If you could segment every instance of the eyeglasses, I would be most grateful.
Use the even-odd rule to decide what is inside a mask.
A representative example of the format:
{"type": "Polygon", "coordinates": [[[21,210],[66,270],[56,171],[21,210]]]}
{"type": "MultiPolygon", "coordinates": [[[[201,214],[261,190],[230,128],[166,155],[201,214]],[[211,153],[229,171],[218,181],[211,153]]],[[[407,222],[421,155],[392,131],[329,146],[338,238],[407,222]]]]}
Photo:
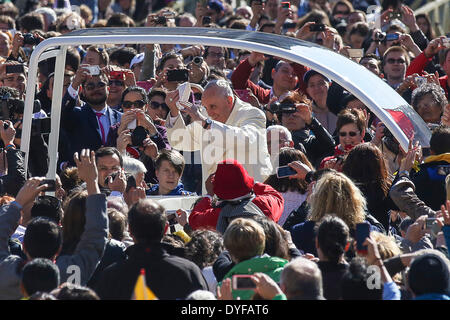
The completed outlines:
{"type": "Polygon", "coordinates": [[[390,58],[386,60],[387,63],[392,64],[396,63],[401,64],[403,64],[407,62],[403,59],[396,59],[390,58]]]}
{"type": "Polygon", "coordinates": [[[93,90],[97,88],[104,88],[106,85],[106,83],[102,81],[95,83],[91,82],[84,85],[85,89],[89,91],[93,90]]]}
{"type": "Polygon", "coordinates": [[[142,109],[146,103],[142,100],[139,100],[135,101],[125,101],[122,103],[122,107],[125,109],[128,109],[132,107],[133,106],[137,108],[142,109]]]}
{"type": "Polygon", "coordinates": [[[120,86],[120,87],[124,86],[124,82],[120,80],[109,80],[109,86],[115,85],[116,86],[120,86]]]}
{"type": "Polygon", "coordinates": [[[351,132],[346,133],[348,132],[339,132],[339,136],[342,137],[346,137],[347,135],[347,134],[351,137],[355,137],[358,133],[359,132],[349,131],[351,132]]]}
{"type": "Polygon", "coordinates": [[[167,104],[163,102],[164,103],[159,103],[155,101],[151,101],[153,102],[150,102],[150,105],[151,109],[155,109],[162,108],[166,110],[169,110],[169,108],[167,104]]]}

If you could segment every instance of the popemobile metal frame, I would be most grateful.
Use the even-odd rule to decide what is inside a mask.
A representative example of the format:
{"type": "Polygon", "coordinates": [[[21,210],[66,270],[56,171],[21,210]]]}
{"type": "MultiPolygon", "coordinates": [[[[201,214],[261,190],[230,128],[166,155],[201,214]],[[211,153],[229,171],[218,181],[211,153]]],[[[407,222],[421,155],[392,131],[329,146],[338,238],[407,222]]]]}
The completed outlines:
{"type": "Polygon", "coordinates": [[[25,152],[25,169],[28,170],[28,160],[30,143],[33,103],[36,89],[38,66],[38,62],[52,57],[56,57],[51,118],[51,130],[49,138],[49,156],[50,160],[47,179],[55,179],[56,171],[63,82],[66,51],[69,46],[114,44],[118,45],[127,44],[177,44],[227,47],[259,52],[289,60],[310,67],[334,81],[356,96],[360,100],[381,120],[399,142],[403,150],[407,150],[410,136],[414,135],[414,141],[418,140],[423,147],[428,147],[431,134],[426,124],[403,98],[384,81],[362,66],[335,52],[316,44],[290,37],[266,33],[231,29],[195,28],[150,28],[143,27],[139,28],[98,28],[77,30],[61,36],[47,39],[36,46],[30,58],[22,132],[21,151],[25,152]]]}

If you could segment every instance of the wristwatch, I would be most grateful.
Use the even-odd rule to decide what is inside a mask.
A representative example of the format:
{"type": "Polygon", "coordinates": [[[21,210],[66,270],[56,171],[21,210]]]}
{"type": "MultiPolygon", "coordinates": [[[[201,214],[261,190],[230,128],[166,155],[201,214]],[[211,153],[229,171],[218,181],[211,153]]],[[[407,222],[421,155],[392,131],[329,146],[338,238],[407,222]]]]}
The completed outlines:
{"type": "Polygon", "coordinates": [[[205,125],[203,127],[204,129],[208,129],[211,124],[212,124],[212,120],[208,118],[205,120],[205,125]]]}

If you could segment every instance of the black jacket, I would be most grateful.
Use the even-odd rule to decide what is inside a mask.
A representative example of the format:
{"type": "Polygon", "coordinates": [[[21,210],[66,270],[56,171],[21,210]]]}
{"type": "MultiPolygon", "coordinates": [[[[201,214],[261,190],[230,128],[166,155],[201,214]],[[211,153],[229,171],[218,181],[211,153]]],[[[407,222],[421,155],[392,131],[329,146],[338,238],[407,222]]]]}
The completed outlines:
{"type": "Polygon", "coordinates": [[[436,211],[440,210],[441,205],[445,203],[446,197],[445,179],[446,175],[450,173],[450,154],[445,154],[441,155],[428,157],[423,164],[420,165],[420,170],[416,173],[411,174],[411,180],[414,184],[416,188],[415,192],[420,199],[429,207],[436,211]],[[436,159],[442,159],[435,161],[427,161],[427,159],[431,159],[432,157],[436,159]]]}
{"type": "Polygon", "coordinates": [[[141,268],[145,268],[146,274],[146,283],[149,288],[156,296],[159,300],[167,300],[184,299],[192,292],[196,290],[208,290],[207,284],[199,267],[189,260],[176,256],[170,255],[163,248],[163,244],[158,243],[145,246],[140,244],[133,245],[126,250],[128,257],[125,261],[119,262],[110,266],[103,271],[97,284],[93,289],[95,290],[101,299],[108,300],[118,299],[123,300],[127,300],[132,297],[134,288],[141,268]]]}
{"type": "Polygon", "coordinates": [[[348,269],[349,265],[348,264],[338,263],[340,264],[324,261],[319,261],[317,264],[322,273],[323,293],[325,299],[330,300],[340,300],[341,296],[341,287],[340,283],[343,276],[348,269]]]}
{"type": "Polygon", "coordinates": [[[23,154],[20,150],[16,149],[10,149],[6,151],[6,156],[8,168],[8,174],[4,176],[0,177],[0,194],[2,195],[7,194],[15,197],[24,184],[26,180],[26,175],[24,167],[24,159],[23,154]]]}
{"type": "Polygon", "coordinates": [[[366,199],[367,203],[367,209],[383,226],[386,232],[390,230],[390,210],[399,210],[397,206],[394,204],[389,195],[385,195],[380,188],[371,187],[371,188],[367,185],[357,183],[358,188],[359,188],[366,199]]]}
{"type": "Polygon", "coordinates": [[[335,143],[333,138],[327,130],[320,124],[316,118],[313,118],[311,124],[302,130],[297,130],[292,132],[292,137],[294,144],[294,146],[297,150],[300,143],[303,144],[306,151],[306,154],[311,163],[317,168],[320,162],[324,157],[329,156],[334,154],[335,143]],[[308,130],[304,129],[310,129],[313,134],[310,134],[308,130]]]}

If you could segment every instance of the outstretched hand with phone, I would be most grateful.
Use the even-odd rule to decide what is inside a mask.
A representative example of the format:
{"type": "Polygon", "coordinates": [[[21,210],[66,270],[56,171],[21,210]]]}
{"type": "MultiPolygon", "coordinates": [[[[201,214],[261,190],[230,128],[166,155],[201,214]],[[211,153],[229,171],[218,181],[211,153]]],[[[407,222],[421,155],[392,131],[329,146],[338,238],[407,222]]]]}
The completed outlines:
{"type": "Polygon", "coordinates": [[[12,43],[12,49],[11,53],[13,57],[18,58],[19,54],[19,49],[24,46],[24,38],[23,34],[19,31],[17,31],[14,36],[12,43]]]}
{"type": "Polygon", "coordinates": [[[15,128],[10,120],[6,120],[4,121],[0,120],[0,135],[5,147],[8,145],[13,145],[16,132],[15,128]],[[7,126],[5,130],[5,128],[6,124],[7,126]]]}
{"type": "Polygon", "coordinates": [[[207,1],[199,1],[196,6],[195,13],[195,14],[197,21],[195,26],[198,27],[203,27],[203,17],[207,16],[208,12],[208,10],[207,1]]]}
{"type": "Polygon", "coordinates": [[[381,260],[381,256],[378,249],[376,241],[374,240],[369,236],[363,243],[367,248],[367,255],[365,256],[370,266],[377,262],[377,260],[381,260]]]}
{"type": "Polygon", "coordinates": [[[32,203],[39,194],[41,192],[48,188],[48,185],[46,184],[41,185],[41,182],[46,178],[42,177],[34,177],[29,179],[28,179],[24,185],[19,191],[16,197],[15,196],[15,201],[18,203],[23,207],[24,207],[29,204],[32,203]]]}
{"type": "Polygon", "coordinates": [[[443,44],[446,38],[445,36],[441,36],[436,38],[435,38],[430,41],[427,46],[423,52],[426,58],[431,58],[435,56],[441,50],[447,49],[445,48],[447,47],[443,44]]]}
{"type": "Polygon", "coordinates": [[[126,151],[127,146],[132,144],[131,134],[131,130],[130,129],[126,129],[122,131],[121,131],[116,141],[116,146],[120,153],[125,153],[126,151]]]}
{"type": "Polygon", "coordinates": [[[305,164],[300,161],[295,161],[290,163],[287,165],[296,171],[296,174],[292,176],[288,177],[291,179],[295,179],[304,180],[306,176],[306,174],[312,170],[311,168],[310,168],[305,164]]]}
{"type": "Polygon", "coordinates": [[[78,90],[81,84],[91,77],[90,72],[88,68],[91,65],[85,64],[81,64],[77,70],[74,77],[72,81],[72,85],[73,89],[78,90]]]}
{"type": "Polygon", "coordinates": [[[315,33],[314,31],[311,31],[311,26],[315,25],[315,22],[313,21],[309,21],[311,22],[306,22],[296,33],[296,38],[303,40],[307,40],[312,38],[315,33]]]}
{"type": "Polygon", "coordinates": [[[281,34],[282,28],[283,25],[286,20],[287,19],[292,17],[292,10],[290,7],[290,3],[288,2],[282,2],[280,6],[278,7],[278,11],[277,15],[276,24],[274,29],[276,34],[281,34]]]}

